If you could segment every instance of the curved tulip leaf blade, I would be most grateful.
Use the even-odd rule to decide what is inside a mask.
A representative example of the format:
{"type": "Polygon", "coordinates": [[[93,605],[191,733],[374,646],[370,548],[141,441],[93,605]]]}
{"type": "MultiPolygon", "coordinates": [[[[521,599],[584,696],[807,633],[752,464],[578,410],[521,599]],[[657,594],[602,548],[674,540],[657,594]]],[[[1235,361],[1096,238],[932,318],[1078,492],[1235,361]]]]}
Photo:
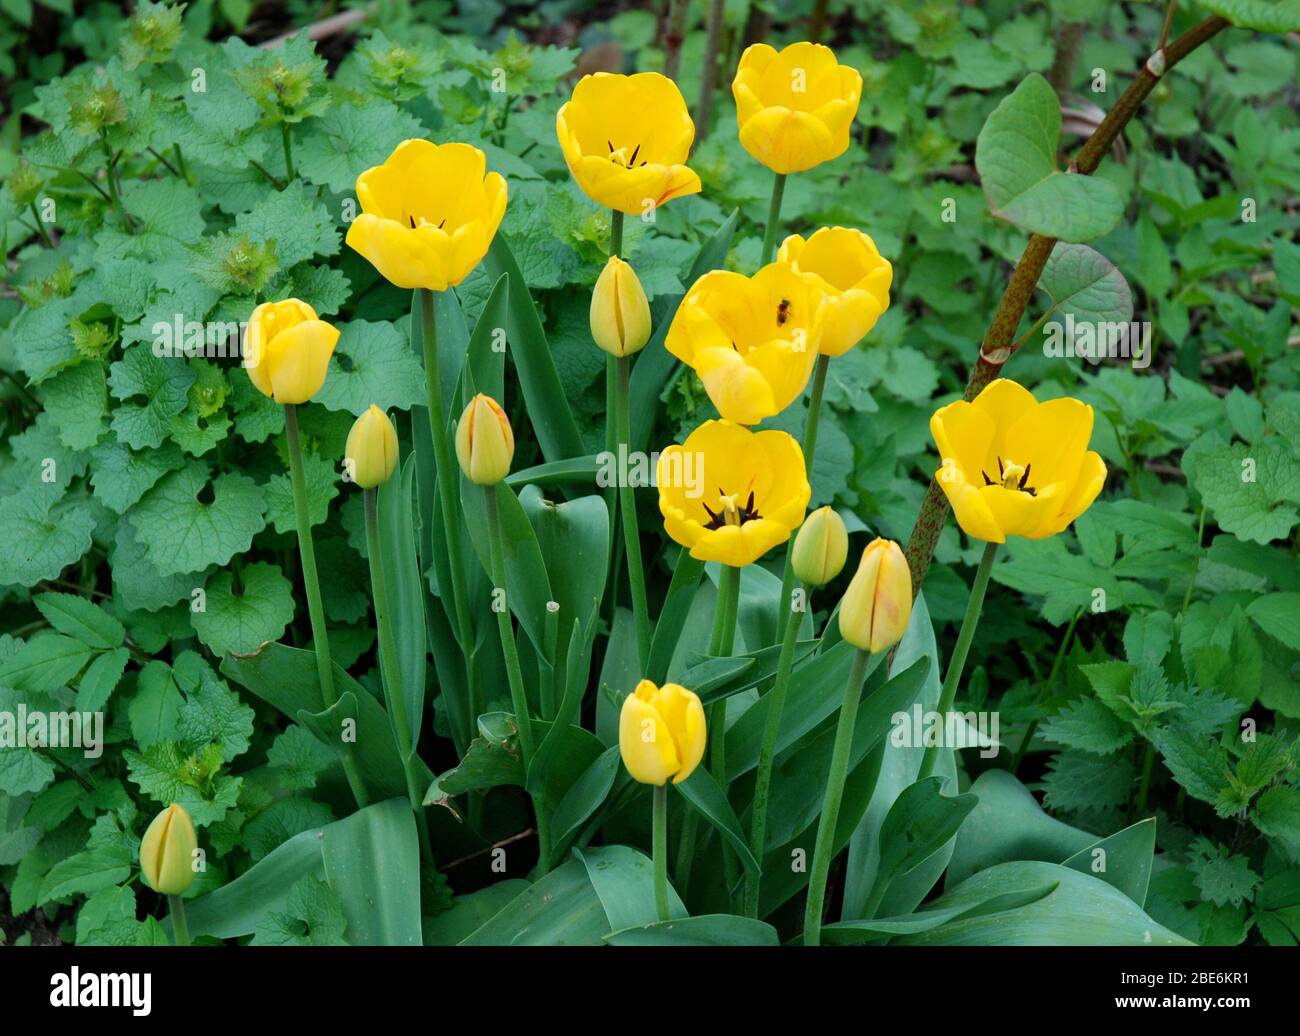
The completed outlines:
{"type": "Polygon", "coordinates": [[[895,942],[901,945],[972,945],[991,946],[1014,945],[1190,945],[1186,939],[1154,921],[1125,894],[1103,880],[1059,864],[1031,861],[1000,863],[969,878],[935,902],[935,910],[986,900],[990,895],[1057,882],[1055,890],[1038,900],[1012,909],[957,919],[930,931],[901,936],[895,942]]]}
{"type": "Polygon", "coordinates": [[[504,273],[509,279],[507,318],[506,325],[511,353],[536,437],[545,457],[549,462],[584,455],[581,436],[556,369],[543,327],[521,271],[502,233],[498,231],[484,261],[489,275],[499,277],[504,273]]]}
{"type": "Polygon", "coordinates": [[[507,476],[506,482],[513,487],[518,488],[529,485],[546,486],[571,484],[589,486],[595,482],[599,465],[597,455],[585,455],[552,462],[547,462],[514,472],[507,476]]]}
{"type": "Polygon", "coordinates": [[[509,279],[503,272],[496,280],[481,311],[467,346],[467,355],[461,372],[461,391],[456,416],[466,406],[475,393],[482,392],[501,402],[505,397],[504,363],[505,357],[504,348],[498,348],[497,343],[502,341],[508,319],[509,279]]]}
{"type": "Polygon", "coordinates": [[[544,946],[580,945],[599,945],[609,929],[606,913],[582,863],[572,858],[524,890],[487,921],[461,941],[460,945],[496,946],[515,945],[544,946]]]}
{"type": "Polygon", "coordinates": [[[1113,184],[1099,178],[1062,172],[1055,167],[1061,129],[1061,110],[1055,91],[1041,75],[1032,72],[991,112],[978,136],[975,161],[992,214],[1032,232],[1070,242],[1086,241],[1104,235],[1114,227],[1123,214],[1123,200],[1113,184]]]}
{"type": "Polygon", "coordinates": [[[623,946],[779,946],[779,937],[775,928],[765,922],[730,914],[710,914],[642,925],[613,932],[604,939],[608,944],[623,946]]]}
{"type": "Polygon", "coordinates": [[[415,946],[423,944],[420,907],[420,858],[416,824],[406,797],[378,802],[322,829],[320,847],[327,882],[340,897],[347,924],[345,937],[351,945],[415,946]]]}
{"type": "Polygon", "coordinates": [[[351,691],[344,691],[339,696],[335,704],[320,712],[312,713],[300,708],[296,714],[297,721],[317,738],[320,742],[337,755],[342,756],[346,747],[339,735],[345,721],[356,721],[358,707],[356,695],[351,691]]]}
{"type": "Polygon", "coordinates": [[[665,600],[654,629],[648,666],[650,679],[660,684],[666,679],[673,656],[687,622],[704,567],[704,562],[693,558],[686,549],[680,549],[665,600]]]}
{"type": "MultiPolygon", "coordinates": [[[[575,849],[572,854],[582,862],[604,910],[611,932],[631,927],[654,923],[658,920],[655,899],[652,860],[641,852],[623,845],[611,845],[584,851],[575,849]]],[[[670,883],[668,887],[668,907],[671,918],[687,917],[687,910],[670,883]]]]}
{"type": "Polygon", "coordinates": [[[1200,5],[1238,27],[1273,33],[1286,33],[1300,31],[1300,3],[1295,0],[1197,0],[1200,5]]]}
{"type": "Polygon", "coordinates": [[[603,751],[572,784],[558,804],[551,819],[552,837],[555,848],[559,850],[568,838],[574,835],[607,799],[618,775],[621,759],[619,747],[615,744],[603,751]]]}
{"type": "Polygon", "coordinates": [[[894,801],[880,831],[880,856],[875,884],[888,889],[890,883],[909,872],[949,842],[957,833],[965,819],[978,802],[978,797],[970,793],[946,797],[943,793],[947,778],[933,776],[908,786],[894,801]]]}
{"type": "Polygon", "coordinates": [[[1041,886],[1023,890],[992,894],[972,906],[966,904],[937,908],[928,908],[906,916],[867,920],[843,921],[822,928],[823,943],[831,945],[857,945],[884,941],[890,937],[928,932],[954,920],[1011,910],[1034,903],[1055,891],[1060,882],[1053,881],[1041,886]]]}
{"type": "Polygon", "coordinates": [[[743,829],[723,789],[708,771],[699,766],[688,779],[674,786],[692,806],[711,824],[715,827],[737,853],[747,871],[758,870],[759,864],[749,845],[747,832],[743,829]]]}
{"type": "Polygon", "coordinates": [[[530,886],[524,879],[504,879],[475,892],[455,897],[451,906],[433,917],[425,917],[423,926],[424,942],[426,946],[452,946],[458,944],[494,916],[530,886]]]}
{"type": "Polygon", "coordinates": [[[419,300],[421,289],[414,293],[412,316],[412,344],[418,358],[423,361],[424,352],[422,335],[431,333],[435,336],[439,373],[439,379],[444,415],[454,421],[459,415],[457,390],[466,362],[470,340],[469,330],[459,298],[454,289],[432,293],[434,322],[432,328],[425,327],[419,300]]]}
{"type": "Polygon", "coordinates": [[[1156,819],[1151,816],[1105,838],[1063,860],[1061,865],[1096,876],[1117,888],[1141,907],[1145,906],[1153,866],[1156,834],[1156,819]]]}
{"type": "Polygon", "coordinates": [[[416,471],[414,457],[409,457],[377,491],[377,507],[387,595],[387,615],[393,627],[398,657],[395,665],[403,686],[391,689],[392,699],[406,709],[408,727],[412,736],[412,752],[416,749],[422,728],[427,670],[427,630],[424,612],[424,590],[417,557],[414,521],[414,504],[416,471]]]}

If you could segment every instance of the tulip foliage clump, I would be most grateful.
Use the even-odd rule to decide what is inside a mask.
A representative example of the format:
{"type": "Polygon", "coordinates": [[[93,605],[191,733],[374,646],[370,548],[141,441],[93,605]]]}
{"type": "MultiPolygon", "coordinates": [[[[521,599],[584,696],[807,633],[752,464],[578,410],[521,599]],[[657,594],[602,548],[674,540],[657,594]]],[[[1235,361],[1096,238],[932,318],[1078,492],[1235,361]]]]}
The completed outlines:
{"type": "Polygon", "coordinates": [[[444,27],[402,4],[369,8],[344,37],[254,37],[231,11],[142,0],[127,16],[100,4],[66,63],[6,51],[18,120],[0,148],[11,289],[0,306],[0,888],[3,941],[93,944],[1070,944],[1295,943],[1300,937],[1300,376],[1292,310],[1300,304],[1296,55],[1273,34],[1300,30],[1284,4],[1133,5],[1093,41],[1074,6],[943,2],[780,22],[748,5],[702,5],[664,48],[652,14],[628,9],[607,24],[614,54],[529,42],[483,11],[444,27]]]}

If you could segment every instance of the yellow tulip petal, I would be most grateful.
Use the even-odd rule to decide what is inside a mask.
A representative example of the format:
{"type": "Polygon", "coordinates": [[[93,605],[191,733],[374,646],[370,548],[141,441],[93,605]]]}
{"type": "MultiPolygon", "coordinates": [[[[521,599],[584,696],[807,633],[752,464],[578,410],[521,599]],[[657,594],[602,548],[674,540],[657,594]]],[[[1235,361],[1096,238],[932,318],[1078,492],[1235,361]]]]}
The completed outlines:
{"type": "Polygon", "coordinates": [[[723,348],[708,348],[698,353],[695,358],[695,369],[718,412],[726,419],[743,425],[752,425],[780,411],[771,387],[760,371],[747,364],[735,350],[723,348]]]}
{"type": "Polygon", "coordinates": [[[1004,457],[1023,465],[1028,461],[1032,461],[1031,484],[1036,485],[1059,481],[1073,476],[1089,443],[1093,427],[1094,415],[1091,407],[1076,399],[1067,397],[1047,401],[1026,412],[1006,432],[1004,457]]]}
{"type": "Polygon", "coordinates": [[[953,510],[954,515],[961,529],[973,538],[989,542],[1002,543],[1006,540],[991,511],[975,486],[961,478],[945,479],[943,468],[934,474],[953,510]]]}
{"type": "Polygon", "coordinates": [[[986,410],[964,401],[957,401],[941,408],[931,416],[930,429],[942,459],[955,462],[961,470],[961,478],[972,483],[980,478],[980,471],[996,465],[993,450],[997,429],[995,422],[986,410]]]}
{"type": "Polygon", "coordinates": [[[620,755],[629,773],[638,782],[663,786],[681,767],[678,752],[669,728],[652,702],[645,700],[642,689],[649,681],[642,681],[642,686],[625,699],[620,713],[619,730],[620,755]]]}
{"type": "Polygon", "coordinates": [[[394,221],[362,213],[350,225],[346,238],[347,244],[374,265],[381,275],[397,287],[409,290],[420,287],[435,291],[445,290],[449,285],[445,263],[432,239],[433,229],[426,233],[413,230],[394,221]]]}
{"type": "Polygon", "coordinates": [[[1006,456],[1006,433],[1020,418],[1034,409],[1038,404],[1033,395],[1018,383],[1010,379],[996,379],[988,384],[971,404],[992,418],[997,429],[993,443],[993,449],[996,455],[1006,456]]]}
{"type": "Polygon", "coordinates": [[[1050,517],[1046,518],[1039,532],[1040,536],[1053,535],[1063,530],[1088,509],[1099,494],[1104,485],[1107,473],[1105,465],[1101,457],[1093,451],[1087,451],[1073,482],[1068,491],[1062,496],[1050,517]]]}
{"type": "Polygon", "coordinates": [[[281,404],[300,404],[309,401],[324,383],[330,359],[340,334],[338,329],[320,320],[308,320],[280,332],[266,346],[266,374],[272,386],[274,399],[281,404]]]}
{"type": "Polygon", "coordinates": [[[826,125],[812,115],[785,107],[767,107],[748,120],[740,129],[740,142],[754,158],[778,174],[789,174],[804,171],[834,157],[835,141],[826,125]]]}

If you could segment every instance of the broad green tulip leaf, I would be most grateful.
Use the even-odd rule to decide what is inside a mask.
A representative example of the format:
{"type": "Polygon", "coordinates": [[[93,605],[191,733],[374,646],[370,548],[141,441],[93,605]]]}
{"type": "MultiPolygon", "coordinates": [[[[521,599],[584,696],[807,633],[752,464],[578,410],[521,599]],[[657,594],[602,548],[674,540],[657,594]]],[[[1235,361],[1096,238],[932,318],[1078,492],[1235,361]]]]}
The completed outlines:
{"type": "Polygon", "coordinates": [[[1110,231],[1123,215],[1123,200],[1113,185],[1100,178],[1063,172],[1055,167],[1061,128],[1061,106],[1054,90],[1040,74],[1032,73],[990,113],[978,137],[975,161],[992,214],[1029,231],[1069,242],[1080,242],[1099,237],[1110,231]]]}
{"type": "Polygon", "coordinates": [[[469,340],[465,362],[461,373],[462,383],[457,416],[476,393],[483,392],[499,402],[505,398],[504,368],[505,352],[504,348],[508,314],[508,277],[503,273],[497,279],[479,315],[474,331],[469,340]]]}
{"type": "Polygon", "coordinates": [[[583,455],[582,438],[568,403],[566,392],[556,370],[546,335],[522,274],[503,233],[497,233],[484,261],[490,277],[500,277],[503,273],[509,277],[507,324],[510,355],[514,363],[534,432],[546,460],[554,461],[583,455]]]}
{"type": "Polygon", "coordinates": [[[238,877],[215,890],[185,902],[186,917],[192,937],[209,936],[220,939],[229,939],[252,934],[258,922],[271,912],[284,912],[291,887],[305,876],[323,876],[324,870],[321,849],[323,828],[314,828],[302,832],[282,843],[238,877]]]}
{"type": "Polygon", "coordinates": [[[341,756],[347,746],[339,736],[344,722],[356,719],[358,706],[356,694],[351,691],[343,691],[334,705],[315,714],[301,708],[295,715],[300,724],[312,733],[314,737],[333,753],[341,756]]]}
{"type": "Polygon", "coordinates": [[[347,923],[346,938],[350,945],[381,945],[414,946],[422,944],[420,904],[420,854],[416,825],[406,796],[376,803],[322,829],[320,846],[326,881],[340,898],[347,923]]]}
{"type": "Polygon", "coordinates": [[[649,670],[648,679],[661,684],[666,679],[670,665],[696,596],[696,591],[705,563],[693,558],[686,549],[680,549],[664,603],[655,626],[648,666],[649,670]]]}
{"type": "Polygon", "coordinates": [[[529,887],[529,883],[522,879],[504,879],[473,893],[455,897],[450,907],[433,917],[425,917],[423,926],[424,944],[428,946],[452,946],[459,943],[476,930],[529,887]]]}
{"type": "MultiPolygon", "coordinates": [[[[652,860],[639,851],[623,845],[611,845],[584,851],[575,849],[572,854],[582,862],[604,909],[611,931],[657,922],[652,860]]],[[[686,908],[670,883],[668,889],[668,907],[670,918],[682,918],[688,916],[686,908]]]]}
{"type": "Polygon", "coordinates": [[[617,743],[619,714],[623,698],[633,690],[643,675],[639,660],[633,615],[630,609],[620,607],[615,610],[613,623],[605,647],[605,654],[597,680],[596,711],[596,734],[605,745],[617,743]]]}
{"type": "Polygon", "coordinates": [[[1296,0],[1198,0],[1199,5],[1216,14],[1238,27],[1273,33],[1286,33],[1300,31],[1300,2],[1296,0]]]}
{"type": "Polygon", "coordinates": [[[878,902],[896,878],[906,874],[950,841],[979,800],[971,793],[945,797],[943,793],[947,778],[933,776],[917,782],[904,789],[894,801],[880,831],[880,854],[873,898],[878,902]]]}
{"type": "MultiPolygon", "coordinates": [[[[432,339],[429,343],[436,353],[444,416],[452,425],[458,419],[461,409],[457,391],[465,365],[469,348],[470,334],[459,299],[454,289],[439,292],[428,292],[432,300],[432,339]]],[[[413,351],[423,365],[426,353],[424,336],[429,333],[428,308],[422,301],[423,291],[413,292],[411,320],[411,342],[413,351]]],[[[422,399],[427,399],[427,387],[421,379],[422,399]]]]}
{"type": "Polygon", "coordinates": [[[595,481],[599,465],[596,455],[586,455],[552,462],[547,462],[514,472],[507,476],[506,483],[517,489],[527,485],[549,486],[574,484],[584,486],[591,486],[595,481]]]}
{"type": "Polygon", "coordinates": [[[567,839],[576,833],[606,800],[618,774],[621,761],[619,747],[615,745],[608,748],[592,762],[579,778],[573,782],[557,806],[551,819],[551,833],[554,849],[559,850],[567,839]]]}
{"type": "Polygon", "coordinates": [[[1095,876],[1113,885],[1141,907],[1145,906],[1154,859],[1156,832],[1156,819],[1152,817],[1134,824],[1066,858],[1062,865],[1095,876]]]}
{"type": "Polygon", "coordinates": [[[483,946],[528,945],[533,946],[598,945],[609,930],[608,919],[584,866],[577,859],[571,859],[530,886],[509,902],[496,914],[461,941],[460,945],[483,946]]]}
{"type": "Polygon", "coordinates": [[[414,518],[416,469],[414,456],[407,458],[377,492],[378,523],[386,586],[388,620],[392,623],[397,656],[395,667],[402,687],[390,689],[392,700],[406,710],[413,751],[417,748],[422,730],[427,669],[426,646],[427,630],[424,613],[425,592],[417,558],[414,518]]]}
{"type": "MultiPolygon", "coordinates": [[[[249,656],[226,655],[219,668],[223,674],[272,706],[292,720],[300,720],[299,712],[318,716],[326,707],[319,686],[314,652],[274,643],[249,656]]],[[[356,702],[356,742],[350,746],[373,799],[407,795],[406,780],[393,737],[389,720],[382,705],[335,662],[332,667],[336,692],[340,695],[351,692],[356,702]]],[[[424,781],[431,781],[433,776],[423,762],[417,759],[418,772],[424,781]]],[[[334,738],[343,736],[336,730],[334,738]]]]}
{"type": "Polygon", "coordinates": [[[528,775],[527,787],[530,792],[540,794],[548,809],[553,811],[572,786],[603,753],[607,748],[591,732],[576,724],[550,723],[534,720],[534,744],[547,746],[548,752],[544,759],[534,759],[528,775]]]}
{"type": "Polygon", "coordinates": [[[611,933],[604,941],[611,945],[627,946],[779,946],[779,937],[775,928],[764,922],[749,918],[728,914],[710,914],[642,925],[611,933]]]}
{"type": "Polygon", "coordinates": [[[1133,298],[1131,289],[1120,270],[1103,255],[1087,245],[1058,242],[1050,255],[1037,284],[1050,298],[1054,308],[1053,319],[1065,327],[1066,316],[1071,316],[1075,324],[1114,325],[1127,324],[1133,317],[1133,298]]]}
{"type": "MultiPolygon", "coordinates": [[[[680,368],[680,362],[663,347],[674,314],[683,296],[673,294],[656,296],[652,309],[652,325],[654,330],[646,348],[639,353],[632,371],[629,394],[631,440],[631,449],[646,450],[658,407],[658,401],[666,385],[680,368]]],[[[688,288],[707,271],[723,268],[741,215],[737,208],[701,248],[682,283],[688,288]]]]}
{"type": "MultiPolygon", "coordinates": [[[[549,576],[536,534],[514,490],[502,482],[492,487],[477,486],[458,472],[461,489],[461,503],[465,513],[465,524],[472,544],[484,572],[491,572],[490,551],[485,492],[495,492],[503,541],[506,584],[505,601],[526,632],[535,650],[545,653],[546,604],[552,599],[549,576]]],[[[479,608],[496,607],[499,603],[495,594],[480,602],[479,608]]]]}
{"type": "Polygon", "coordinates": [[[915,913],[901,917],[867,920],[845,921],[822,927],[823,942],[828,945],[856,945],[877,942],[896,936],[928,932],[952,921],[1011,910],[1034,903],[1055,891],[1059,886],[1059,882],[1054,881],[1039,887],[994,894],[972,906],[968,903],[936,908],[926,908],[915,913]]]}
{"type": "Polygon", "coordinates": [[[686,780],[674,786],[692,806],[723,835],[740,857],[746,870],[756,870],[759,865],[748,843],[748,834],[741,826],[723,789],[702,765],[686,780]]]}
{"type": "Polygon", "coordinates": [[[465,754],[456,767],[438,776],[431,784],[423,799],[424,805],[444,804],[447,797],[505,785],[524,785],[523,767],[519,755],[514,717],[507,713],[487,713],[478,718],[479,735],[470,744],[465,754]]]}
{"type": "MultiPolygon", "coordinates": [[[[925,752],[923,744],[898,745],[891,738],[884,744],[880,775],[870,803],[851,844],[846,879],[843,919],[862,917],[866,900],[874,885],[879,859],[881,828],[898,795],[915,781],[925,752]]],[[[925,594],[916,597],[909,626],[894,653],[892,671],[899,674],[921,657],[930,661],[927,679],[914,700],[925,713],[933,711],[939,700],[941,667],[925,594]]],[[[921,903],[944,871],[951,849],[946,846],[931,859],[896,881],[893,888],[885,893],[879,912],[893,916],[905,915],[921,903]]],[[[957,773],[952,748],[945,747],[940,750],[936,774],[951,778],[957,773]]]]}
{"type": "MultiPolygon", "coordinates": [[[[706,705],[774,679],[782,647],[777,643],[752,652],[727,658],[706,658],[689,667],[681,676],[679,682],[695,691],[706,705]]],[[[821,645],[821,640],[796,641],[792,664],[796,666],[812,656],[821,645]]]]}
{"type": "Polygon", "coordinates": [[[245,565],[242,574],[242,588],[236,593],[233,584],[234,574],[229,571],[218,571],[209,579],[205,590],[203,611],[191,611],[190,620],[199,639],[216,655],[254,652],[264,643],[278,640],[294,616],[293,587],[277,565],[261,562],[245,565]]]}
{"type": "Polygon", "coordinates": [[[951,888],[976,873],[1002,862],[1020,860],[1063,861],[1098,843],[1096,836],[1063,823],[1045,813],[1033,794],[1011,774],[1001,768],[985,771],[971,786],[970,790],[980,801],[967,819],[956,841],[946,877],[946,887],[951,888]]]}
{"type": "Polygon", "coordinates": [[[900,936],[895,942],[901,945],[1111,945],[1188,945],[1187,940],[1154,921],[1124,893],[1095,877],[1058,864],[1030,861],[1000,863],[963,881],[934,904],[933,910],[983,902],[991,896],[1057,882],[1055,890],[1034,902],[1011,909],[958,919],[926,932],[900,936]]]}

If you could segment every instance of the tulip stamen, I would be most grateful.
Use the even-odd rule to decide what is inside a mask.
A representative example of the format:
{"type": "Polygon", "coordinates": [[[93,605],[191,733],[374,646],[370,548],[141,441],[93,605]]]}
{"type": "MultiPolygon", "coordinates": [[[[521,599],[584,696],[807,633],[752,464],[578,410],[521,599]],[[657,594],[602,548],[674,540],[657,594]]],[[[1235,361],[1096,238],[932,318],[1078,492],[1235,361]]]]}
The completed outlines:
{"type": "Polygon", "coordinates": [[[755,496],[752,489],[744,506],[737,506],[737,496],[725,494],[725,490],[719,488],[719,510],[715,512],[707,504],[701,503],[710,519],[705,528],[712,530],[719,529],[729,525],[740,526],[747,522],[761,517],[755,506],[755,496]]]}
{"type": "Polygon", "coordinates": [[[1027,464],[1022,470],[1015,462],[1005,465],[1000,455],[997,459],[1000,480],[996,482],[990,478],[986,472],[981,469],[981,473],[986,486],[1000,485],[1004,488],[1022,491],[1033,497],[1037,495],[1035,489],[1028,485],[1028,481],[1032,464],[1027,464]]]}

